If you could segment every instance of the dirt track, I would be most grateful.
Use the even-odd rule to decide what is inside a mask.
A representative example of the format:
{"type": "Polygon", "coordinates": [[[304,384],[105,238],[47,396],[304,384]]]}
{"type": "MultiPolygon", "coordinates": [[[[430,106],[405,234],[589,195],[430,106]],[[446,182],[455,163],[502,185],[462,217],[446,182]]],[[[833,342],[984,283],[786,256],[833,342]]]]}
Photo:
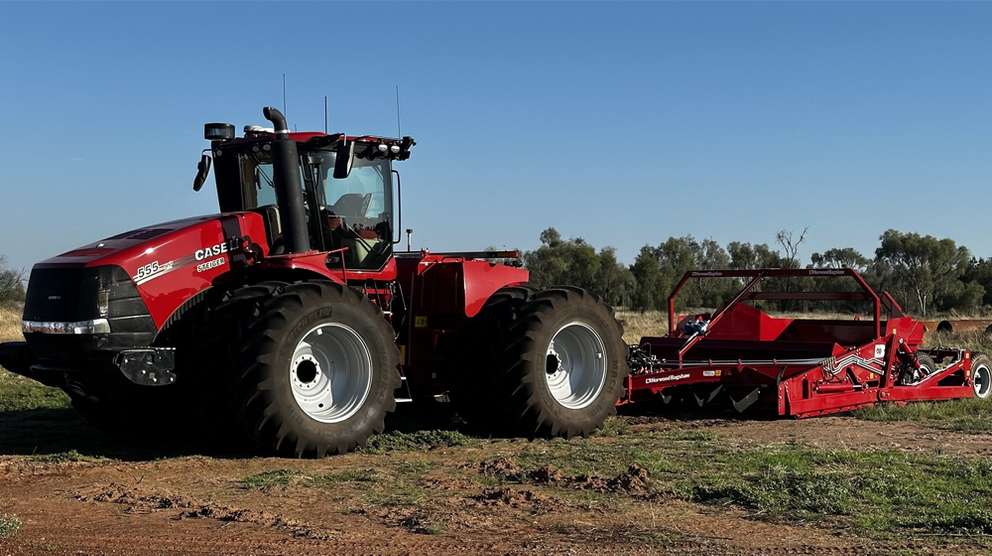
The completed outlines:
{"type": "MultiPolygon", "coordinates": [[[[787,524],[766,521],[740,510],[643,495],[633,475],[602,480],[602,488],[587,490],[563,487],[562,478],[525,482],[495,480],[479,465],[501,456],[510,462],[527,450],[540,452],[540,443],[517,440],[485,440],[431,450],[346,455],[317,461],[190,455],[179,449],[127,452],[63,413],[25,417],[30,421],[61,425],[51,434],[0,442],[8,454],[60,451],[69,445],[107,458],[54,462],[36,456],[10,455],[0,456],[0,514],[17,514],[24,525],[11,540],[0,541],[0,554],[108,554],[471,553],[662,553],[767,554],[982,553],[982,546],[969,541],[859,537],[828,523],[787,524]],[[263,477],[259,484],[246,484],[245,477],[263,477]]],[[[845,417],[797,421],[672,420],[658,417],[628,416],[621,419],[627,430],[637,432],[703,431],[732,446],[792,442],[827,448],[880,448],[927,453],[941,452],[973,457],[992,456],[992,437],[934,431],[905,423],[868,423],[845,417]]],[[[591,449],[610,448],[613,437],[585,439],[591,449]]]]}

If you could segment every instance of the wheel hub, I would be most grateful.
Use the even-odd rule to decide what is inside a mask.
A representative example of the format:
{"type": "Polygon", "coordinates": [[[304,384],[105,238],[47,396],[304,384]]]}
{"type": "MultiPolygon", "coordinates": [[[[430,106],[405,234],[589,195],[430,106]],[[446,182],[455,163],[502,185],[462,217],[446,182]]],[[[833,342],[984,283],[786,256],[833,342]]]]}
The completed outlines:
{"type": "Polygon", "coordinates": [[[569,409],[581,409],[590,405],[597,399],[605,384],[607,364],[605,345],[598,333],[589,324],[576,321],[562,327],[556,332],[548,346],[546,355],[545,376],[548,388],[556,402],[569,409]]]}
{"type": "Polygon", "coordinates": [[[981,399],[988,399],[992,394],[992,370],[987,366],[983,364],[973,369],[973,380],[975,395],[981,399]]]}
{"type": "Polygon", "coordinates": [[[293,379],[294,384],[304,389],[311,389],[316,386],[323,376],[319,363],[312,355],[304,354],[297,358],[294,363],[295,375],[293,379]]]}
{"type": "Polygon", "coordinates": [[[371,355],[367,345],[354,329],[339,323],[328,323],[312,328],[298,343],[289,367],[289,381],[293,395],[298,405],[309,417],[324,423],[337,423],[350,418],[363,407],[371,388],[372,374],[371,355]]]}

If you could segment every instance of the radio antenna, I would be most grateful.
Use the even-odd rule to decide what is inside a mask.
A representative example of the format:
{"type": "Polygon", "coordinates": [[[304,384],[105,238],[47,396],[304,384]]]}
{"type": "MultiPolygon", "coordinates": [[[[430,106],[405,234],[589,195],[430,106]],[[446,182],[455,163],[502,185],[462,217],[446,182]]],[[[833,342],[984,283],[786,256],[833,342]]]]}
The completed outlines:
{"type": "Polygon", "coordinates": [[[397,137],[402,138],[401,126],[400,121],[400,101],[399,88],[398,83],[395,87],[396,105],[397,131],[397,137]]]}
{"type": "Polygon", "coordinates": [[[286,93],[286,75],[284,72],[282,75],[282,84],[283,106],[283,113],[285,116],[288,112],[287,108],[286,93]]]}
{"type": "Polygon", "coordinates": [[[325,136],[328,132],[328,98],[325,94],[324,99],[324,126],[325,136]]]}

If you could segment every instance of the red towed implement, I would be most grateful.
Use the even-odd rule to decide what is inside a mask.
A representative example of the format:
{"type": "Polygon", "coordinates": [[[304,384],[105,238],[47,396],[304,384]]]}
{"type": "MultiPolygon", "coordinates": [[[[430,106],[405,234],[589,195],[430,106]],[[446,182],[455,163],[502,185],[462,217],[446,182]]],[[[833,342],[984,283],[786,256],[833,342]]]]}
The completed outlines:
{"type": "Polygon", "coordinates": [[[906,315],[888,292],[877,292],[852,269],[757,269],[690,271],[683,276],[668,299],[669,327],[667,336],[642,338],[639,344],[631,347],[629,359],[631,370],[621,403],[660,399],[666,403],[677,397],[702,406],[725,399],[738,411],[762,407],[775,415],[800,418],[854,410],[880,402],[902,402],[976,397],[987,398],[992,394],[992,364],[987,357],[962,349],[944,348],[921,349],[926,326],[906,315]],[[715,314],[676,319],[675,304],[678,294],[690,279],[741,278],[742,289],[715,314]],[[782,318],[770,316],[747,301],[834,302],[862,302],[870,305],[871,318],[834,319],[782,318]],[[786,278],[831,278],[856,283],[857,291],[759,291],[759,286],[767,280],[786,278]]]}

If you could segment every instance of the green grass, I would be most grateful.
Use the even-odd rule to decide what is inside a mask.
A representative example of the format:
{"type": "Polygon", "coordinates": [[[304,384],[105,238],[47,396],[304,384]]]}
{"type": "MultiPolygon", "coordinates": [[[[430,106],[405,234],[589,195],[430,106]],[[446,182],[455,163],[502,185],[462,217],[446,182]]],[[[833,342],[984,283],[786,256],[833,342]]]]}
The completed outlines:
{"type": "Polygon", "coordinates": [[[35,381],[8,372],[0,369],[0,413],[44,409],[60,409],[69,407],[69,398],[62,390],[45,386],[35,381]]]}
{"type": "Polygon", "coordinates": [[[891,451],[822,450],[789,445],[723,454],[714,461],[700,462],[705,472],[676,483],[675,491],[694,501],[710,504],[731,504],[753,511],[757,515],[800,522],[832,520],[865,532],[894,533],[900,531],[931,533],[954,533],[992,535],[992,486],[986,478],[992,474],[992,460],[923,456],[891,451]]]}
{"type": "MultiPolygon", "coordinates": [[[[868,536],[965,534],[992,536],[992,460],[881,450],[829,450],[793,444],[758,447],[734,445],[704,430],[634,433],[607,443],[590,440],[575,442],[552,441],[533,444],[515,459],[526,471],[551,464],[567,475],[594,475],[610,478],[635,462],[650,470],[652,498],[663,504],[665,499],[678,498],[707,505],[739,507],[755,518],[798,523],[824,523],[868,536]]],[[[609,496],[627,496],[620,492],[609,496]]]]}
{"type": "Polygon", "coordinates": [[[423,485],[422,477],[434,467],[431,462],[403,460],[383,462],[378,468],[359,468],[347,469],[325,473],[308,473],[302,470],[286,469],[270,470],[247,476],[238,481],[238,486],[244,489],[267,491],[277,487],[285,487],[292,486],[307,489],[321,489],[341,495],[343,500],[347,499],[346,492],[351,492],[362,500],[367,505],[391,507],[417,506],[431,495],[423,485]]]}
{"type": "Polygon", "coordinates": [[[603,425],[593,434],[597,436],[610,437],[622,436],[620,435],[627,434],[630,430],[630,426],[628,421],[622,418],[613,416],[607,418],[603,425]]]}
{"type": "Polygon", "coordinates": [[[301,478],[306,476],[301,472],[296,470],[281,469],[265,471],[242,478],[238,483],[243,489],[258,490],[265,490],[279,486],[287,486],[294,480],[301,478]]]}
{"type": "Polygon", "coordinates": [[[29,460],[40,463],[57,463],[80,462],[87,462],[98,461],[104,458],[83,455],[76,450],[70,450],[66,451],[49,454],[31,456],[29,460]]]}
{"type": "Polygon", "coordinates": [[[909,421],[940,429],[971,433],[985,433],[992,432],[992,404],[989,400],[966,399],[940,402],[915,402],[900,406],[895,404],[881,404],[859,410],[853,413],[858,418],[871,421],[909,421]]]}
{"type": "Polygon", "coordinates": [[[342,483],[356,483],[371,482],[384,478],[380,472],[371,468],[363,468],[361,469],[351,469],[325,474],[309,474],[299,470],[283,469],[269,470],[242,478],[239,482],[240,488],[256,490],[266,490],[276,487],[284,487],[293,484],[305,487],[328,487],[342,483]]]}
{"type": "Polygon", "coordinates": [[[0,514],[0,539],[5,539],[13,537],[21,527],[22,523],[20,519],[16,515],[8,514],[0,514]]]}
{"type": "Polygon", "coordinates": [[[370,438],[367,444],[361,451],[373,454],[380,454],[392,452],[411,451],[423,451],[446,447],[461,446],[469,444],[471,439],[460,432],[447,430],[424,430],[410,433],[395,431],[376,435],[370,438]]]}

